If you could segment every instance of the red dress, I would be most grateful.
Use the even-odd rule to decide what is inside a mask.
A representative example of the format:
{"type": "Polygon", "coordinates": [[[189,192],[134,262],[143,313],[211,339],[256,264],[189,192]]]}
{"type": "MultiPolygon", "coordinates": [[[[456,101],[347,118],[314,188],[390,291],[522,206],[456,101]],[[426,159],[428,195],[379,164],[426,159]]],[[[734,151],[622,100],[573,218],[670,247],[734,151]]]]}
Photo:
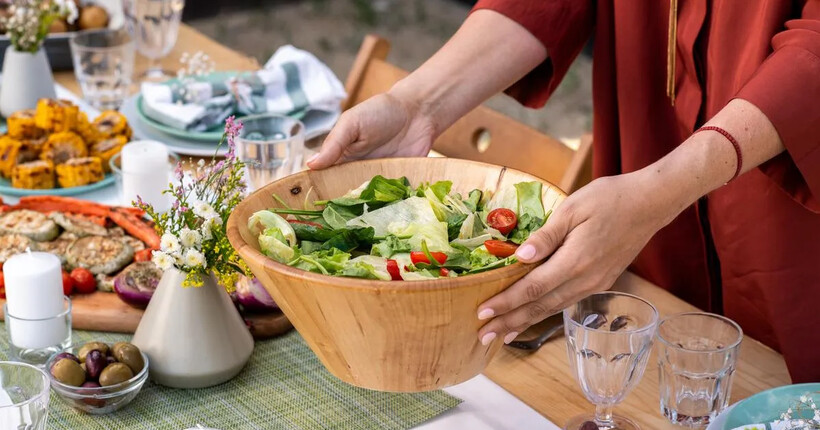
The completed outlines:
{"type": "Polygon", "coordinates": [[[593,92],[594,106],[594,169],[596,176],[614,175],[640,169],[666,155],[733,98],[742,98],[759,107],[774,125],[788,151],[701,199],[658,233],[634,261],[632,270],[701,308],[724,314],[741,325],[746,334],[783,352],[794,382],[820,381],[820,217],[820,109],[820,0],[761,0],[747,1],[679,0],[677,41],[676,102],[673,107],[665,94],[669,0],[480,0],[475,9],[493,9],[520,23],[546,46],[550,58],[507,91],[529,107],[542,107],[590,36],[594,34],[593,92]]]}

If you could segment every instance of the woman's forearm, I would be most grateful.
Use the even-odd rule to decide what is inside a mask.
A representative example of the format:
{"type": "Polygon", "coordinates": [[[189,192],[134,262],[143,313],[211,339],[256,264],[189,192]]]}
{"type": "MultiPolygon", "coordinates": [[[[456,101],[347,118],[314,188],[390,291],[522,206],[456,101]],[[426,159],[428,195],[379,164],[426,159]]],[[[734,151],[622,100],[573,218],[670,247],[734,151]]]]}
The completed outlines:
{"type": "Polygon", "coordinates": [[[441,133],[459,118],[493,95],[505,89],[524,76],[547,58],[546,48],[531,33],[514,21],[497,12],[489,10],[479,10],[472,13],[453,37],[434,55],[415,71],[400,81],[390,90],[390,94],[418,105],[421,113],[433,121],[437,134],[441,133]]]}
{"type": "MultiPolygon", "coordinates": [[[[736,171],[738,158],[733,145],[722,135],[714,131],[702,131],[692,135],[676,149],[662,159],[638,172],[644,181],[659,203],[659,210],[666,215],[662,225],[667,224],[685,208],[701,197],[729,181],[736,171]]],[[[742,174],[758,166],[782,152],[784,147],[775,128],[769,120],[756,106],[742,99],[734,99],[704,125],[720,127],[730,133],[739,143],[742,156],[742,174]]]]}

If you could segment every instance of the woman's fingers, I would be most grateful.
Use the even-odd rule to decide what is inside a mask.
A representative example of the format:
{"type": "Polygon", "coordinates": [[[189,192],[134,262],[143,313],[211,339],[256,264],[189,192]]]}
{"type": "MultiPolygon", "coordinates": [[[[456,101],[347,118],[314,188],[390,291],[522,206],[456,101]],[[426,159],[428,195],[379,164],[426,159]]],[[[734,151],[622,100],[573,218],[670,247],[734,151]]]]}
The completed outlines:
{"type": "Polygon", "coordinates": [[[328,135],[322,145],[320,152],[307,161],[308,167],[312,169],[323,169],[333,165],[342,158],[346,148],[352,144],[357,140],[359,132],[358,121],[348,112],[342,114],[339,120],[328,135]]]}
{"type": "Polygon", "coordinates": [[[532,263],[542,260],[552,254],[561,244],[571,228],[567,211],[559,209],[548,221],[544,226],[533,233],[516,251],[516,257],[521,261],[527,263],[532,263]]]}
{"type": "Polygon", "coordinates": [[[485,346],[497,338],[503,339],[505,344],[508,344],[528,328],[550,316],[562,311],[566,307],[586,296],[587,290],[577,281],[570,281],[553,290],[552,292],[537,300],[523,305],[512,311],[496,318],[489,322],[479,330],[479,339],[485,346]]]}

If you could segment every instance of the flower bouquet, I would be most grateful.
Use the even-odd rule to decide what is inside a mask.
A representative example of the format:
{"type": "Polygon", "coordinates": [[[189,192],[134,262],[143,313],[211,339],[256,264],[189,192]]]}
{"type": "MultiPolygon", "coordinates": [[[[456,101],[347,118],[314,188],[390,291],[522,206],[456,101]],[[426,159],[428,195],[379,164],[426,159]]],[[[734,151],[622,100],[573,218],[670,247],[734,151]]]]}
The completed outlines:
{"type": "Polygon", "coordinates": [[[225,221],[242,198],[246,187],[243,179],[244,165],[235,155],[235,139],[242,126],[231,117],[226,120],[224,139],[229,149],[225,159],[198,163],[190,176],[186,175],[181,164],[176,167],[175,180],[165,192],[175,199],[169,212],[160,213],[140,199],[134,203],[153,219],[161,240],[160,250],[154,251],[152,261],[163,270],[163,275],[139,325],[132,342],[151,357],[150,370],[152,379],[160,384],[177,388],[199,388],[215,385],[233,378],[244,366],[253,351],[253,338],[226,291],[234,288],[238,276],[246,267],[227,239],[225,221]]]}
{"type": "Polygon", "coordinates": [[[7,34],[13,47],[19,52],[25,52],[34,53],[38,52],[53,22],[59,19],[65,19],[68,23],[72,23],[77,19],[78,11],[76,3],[72,0],[14,0],[9,7],[6,15],[0,18],[0,24],[7,34]]]}

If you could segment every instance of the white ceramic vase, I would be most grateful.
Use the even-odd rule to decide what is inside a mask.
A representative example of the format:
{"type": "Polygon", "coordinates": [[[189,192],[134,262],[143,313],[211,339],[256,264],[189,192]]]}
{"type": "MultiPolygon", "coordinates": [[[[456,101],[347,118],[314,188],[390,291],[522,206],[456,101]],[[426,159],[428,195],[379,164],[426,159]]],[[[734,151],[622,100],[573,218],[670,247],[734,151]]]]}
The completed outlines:
{"type": "Polygon", "coordinates": [[[176,269],[171,269],[165,272],[145,312],[133,338],[132,342],[148,355],[150,377],[159,384],[177,388],[200,388],[212,386],[228,381],[238,374],[250,358],[254,345],[253,338],[229,296],[211,275],[206,277],[201,287],[184,287],[185,273],[176,269]]]}
{"type": "Polygon", "coordinates": [[[39,98],[56,98],[53,75],[45,52],[42,48],[35,53],[19,52],[12,46],[8,46],[5,52],[2,71],[2,82],[0,86],[0,114],[6,118],[16,111],[35,108],[39,98]]]}

